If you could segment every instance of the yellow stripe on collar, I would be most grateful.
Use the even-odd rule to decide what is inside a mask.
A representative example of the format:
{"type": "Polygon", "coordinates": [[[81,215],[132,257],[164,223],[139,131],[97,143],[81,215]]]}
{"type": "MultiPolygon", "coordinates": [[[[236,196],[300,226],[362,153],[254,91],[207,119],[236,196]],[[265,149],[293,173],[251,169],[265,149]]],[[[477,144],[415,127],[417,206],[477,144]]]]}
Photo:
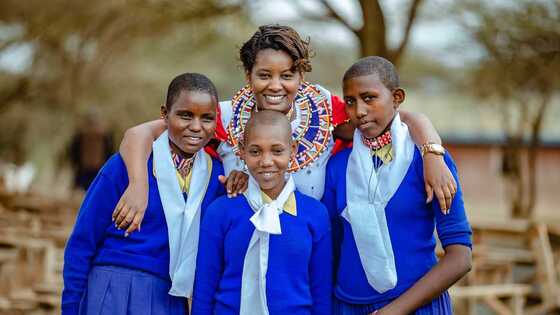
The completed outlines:
{"type": "MultiPolygon", "coordinates": [[[[297,212],[296,201],[294,192],[292,192],[288,198],[283,206],[283,210],[289,214],[293,216],[297,216],[297,212]]],[[[268,203],[272,202],[272,199],[267,195],[263,192],[261,190],[261,195],[264,202],[268,203]]]]}

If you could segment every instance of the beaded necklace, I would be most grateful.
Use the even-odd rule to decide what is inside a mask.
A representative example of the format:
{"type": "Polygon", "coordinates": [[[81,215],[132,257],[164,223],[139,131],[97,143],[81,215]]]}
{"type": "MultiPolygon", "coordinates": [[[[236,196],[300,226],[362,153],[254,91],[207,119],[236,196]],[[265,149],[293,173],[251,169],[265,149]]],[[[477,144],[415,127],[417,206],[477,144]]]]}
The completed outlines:
{"type": "MultiPolygon", "coordinates": [[[[315,87],[307,82],[303,82],[300,86],[291,109],[287,114],[291,116],[294,110],[299,122],[297,125],[292,127],[292,139],[297,142],[297,151],[294,157],[290,160],[289,172],[296,172],[310,165],[324,152],[328,145],[332,135],[333,126],[332,121],[332,110],[328,98],[315,87]]],[[[252,111],[256,109],[256,103],[254,95],[248,84],[234,95],[232,102],[232,117],[227,129],[228,133],[228,141],[232,147],[235,154],[239,155],[239,144],[243,139],[244,128],[251,115],[252,111]]]]}

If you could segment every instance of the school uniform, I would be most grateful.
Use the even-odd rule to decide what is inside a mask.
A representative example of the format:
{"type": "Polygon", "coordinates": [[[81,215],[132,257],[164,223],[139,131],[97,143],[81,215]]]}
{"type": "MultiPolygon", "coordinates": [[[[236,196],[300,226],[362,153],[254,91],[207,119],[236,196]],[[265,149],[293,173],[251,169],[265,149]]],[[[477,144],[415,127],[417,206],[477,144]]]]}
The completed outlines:
{"type": "MultiPolygon", "coordinates": [[[[218,314],[222,315],[235,314],[247,315],[278,314],[302,315],[307,314],[331,314],[332,287],[331,275],[332,261],[331,235],[328,215],[325,208],[320,202],[297,191],[284,189],[272,207],[269,198],[258,190],[258,196],[251,192],[255,181],[250,177],[248,192],[244,195],[229,199],[224,197],[217,199],[208,209],[201,226],[192,315],[218,314]]],[[[292,179],[288,181],[294,186],[292,179]]]]}
{"type": "MultiPolygon", "coordinates": [[[[194,232],[199,233],[196,229],[185,229],[193,220],[183,220],[183,216],[202,216],[205,210],[212,201],[225,192],[217,177],[223,173],[222,163],[201,151],[196,154],[195,165],[203,165],[192,169],[193,178],[189,179],[192,192],[179,192],[184,207],[170,210],[163,208],[162,196],[169,200],[169,195],[162,193],[162,183],[158,184],[157,172],[158,158],[155,150],[147,162],[149,173],[148,181],[149,189],[147,209],[140,230],[124,238],[124,231],[117,229],[111,219],[112,212],[128,185],[128,177],[124,162],[119,154],[113,155],[103,167],[87,193],[81,207],[72,233],[66,245],[63,276],[64,280],[64,288],[62,296],[62,314],[185,314],[187,291],[192,290],[186,280],[193,267],[180,262],[184,260],[196,261],[191,256],[194,249],[187,246],[177,247],[181,242],[180,238],[187,238],[194,232]],[[207,176],[200,184],[194,185],[198,180],[193,179],[202,171],[207,176]],[[193,209],[189,209],[189,198],[194,200],[197,196],[201,198],[193,209]],[[203,192],[199,196],[193,195],[196,189],[203,192]]],[[[174,172],[168,182],[180,187],[174,172]]],[[[167,131],[158,143],[168,143],[167,131]]],[[[167,152],[168,163],[172,165],[171,152],[167,152]]]]}
{"type": "MultiPolygon", "coordinates": [[[[396,124],[401,129],[392,145],[393,160],[384,162],[377,156],[371,156],[369,151],[362,151],[360,157],[351,154],[360,144],[361,134],[356,130],[353,149],[347,149],[332,157],[327,168],[325,193],[323,199],[335,228],[336,276],[334,314],[368,314],[388,304],[406,291],[437,264],[435,251],[436,240],[433,234],[435,228],[443,246],[458,244],[471,247],[471,230],[467,221],[460,186],[455,196],[448,215],[442,215],[437,200],[426,204],[422,157],[418,149],[413,144],[407,129],[397,114],[391,126],[391,134],[395,134],[396,124]],[[370,164],[369,168],[349,167],[353,164],[370,164]],[[365,187],[361,196],[359,187],[365,187]]],[[[418,310],[413,314],[450,314],[452,310],[448,294],[444,293],[418,310]]],[[[444,159],[458,183],[456,166],[447,153],[444,159]]]]}

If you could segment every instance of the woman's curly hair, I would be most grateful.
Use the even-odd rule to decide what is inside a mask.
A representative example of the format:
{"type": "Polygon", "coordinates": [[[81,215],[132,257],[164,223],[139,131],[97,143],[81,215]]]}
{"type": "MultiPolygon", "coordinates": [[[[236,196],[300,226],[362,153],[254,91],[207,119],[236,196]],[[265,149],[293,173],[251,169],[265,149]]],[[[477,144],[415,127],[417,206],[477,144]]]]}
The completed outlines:
{"type": "Polygon", "coordinates": [[[240,59],[246,72],[251,72],[255,63],[258,52],[265,49],[271,49],[283,51],[290,55],[293,61],[293,70],[300,72],[312,72],[312,67],[310,61],[312,51],[309,46],[309,39],[303,40],[292,27],[275,24],[261,25],[250,39],[241,46],[240,53],[240,59]]]}

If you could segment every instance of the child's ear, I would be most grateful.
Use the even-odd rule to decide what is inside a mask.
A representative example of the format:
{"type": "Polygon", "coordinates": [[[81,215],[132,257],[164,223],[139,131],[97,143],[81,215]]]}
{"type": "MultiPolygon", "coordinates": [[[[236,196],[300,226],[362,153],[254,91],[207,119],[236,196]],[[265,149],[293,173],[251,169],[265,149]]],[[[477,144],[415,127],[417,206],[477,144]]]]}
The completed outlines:
{"type": "Polygon", "coordinates": [[[393,102],[395,110],[396,109],[404,102],[406,94],[405,93],[404,89],[400,88],[395,88],[392,93],[393,97],[393,102]]]}
{"type": "Polygon", "coordinates": [[[291,150],[290,159],[294,159],[297,153],[297,148],[298,144],[297,141],[293,140],[291,142],[290,148],[291,150]]]}
{"type": "Polygon", "coordinates": [[[168,114],[167,107],[165,105],[161,105],[160,109],[160,113],[162,120],[163,118],[165,122],[168,123],[168,114]]]}
{"type": "Polygon", "coordinates": [[[239,154],[240,159],[244,161],[245,151],[245,147],[243,143],[243,140],[242,140],[238,142],[238,146],[239,154]]]}

